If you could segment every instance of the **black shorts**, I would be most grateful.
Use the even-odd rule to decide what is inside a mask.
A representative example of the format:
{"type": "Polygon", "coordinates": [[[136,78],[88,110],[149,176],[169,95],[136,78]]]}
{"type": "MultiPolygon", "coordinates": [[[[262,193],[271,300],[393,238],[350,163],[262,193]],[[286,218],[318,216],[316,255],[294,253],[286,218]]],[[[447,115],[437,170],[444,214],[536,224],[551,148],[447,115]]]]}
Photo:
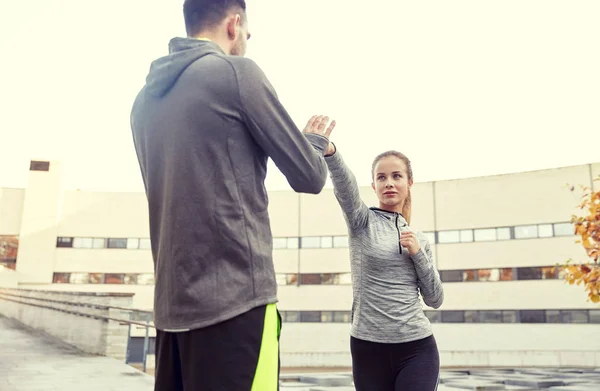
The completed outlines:
{"type": "Polygon", "coordinates": [[[281,326],[281,319],[274,303],[258,307],[227,321],[205,328],[183,332],[166,332],[157,330],[156,345],[155,391],[274,391],[278,390],[280,364],[279,359],[279,338],[281,326]]]}

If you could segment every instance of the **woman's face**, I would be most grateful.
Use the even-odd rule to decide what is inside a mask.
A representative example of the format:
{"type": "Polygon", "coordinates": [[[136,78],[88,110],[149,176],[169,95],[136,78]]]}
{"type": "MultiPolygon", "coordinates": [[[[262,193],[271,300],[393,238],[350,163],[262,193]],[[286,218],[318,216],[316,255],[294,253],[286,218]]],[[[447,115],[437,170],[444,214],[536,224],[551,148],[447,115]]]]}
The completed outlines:
{"type": "Polygon", "coordinates": [[[395,156],[388,156],[381,159],[375,166],[374,175],[372,186],[376,193],[379,200],[381,209],[401,212],[402,207],[412,185],[412,179],[408,179],[407,166],[403,160],[395,156]]]}

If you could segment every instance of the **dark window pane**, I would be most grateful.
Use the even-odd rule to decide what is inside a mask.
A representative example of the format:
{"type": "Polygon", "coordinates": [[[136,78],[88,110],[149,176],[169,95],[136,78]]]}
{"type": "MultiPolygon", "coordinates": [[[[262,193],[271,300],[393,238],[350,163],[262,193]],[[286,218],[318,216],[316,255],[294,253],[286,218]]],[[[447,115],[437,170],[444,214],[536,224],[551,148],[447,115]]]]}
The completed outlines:
{"type": "Polygon", "coordinates": [[[54,273],[53,278],[53,283],[70,283],[70,273],[54,273]]]}
{"type": "Polygon", "coordinates": [[[600,324],[600,310],[589,310],[589,322],[592,323],[596,324],[600,324]]]}
{"type": "Polygon", "coordinates": [[[500,280],[503,281],[510,281],[514,280],[514,269],[512,268],[504,268],[500,270],[500,280]]]}
{"type": "Polygon", "coordinates": [[[464,323],[465,321],[465,315],[464,311],[442,311],[441,314],[441,318],[443,323],[464,323]]]}
{"type": "Polygon", "coordinates": [[[480,311],[480,322],[485,323],[503,323],[503,316],[502,311],[498,311],[487,310],[483,311],[480,311]]]}
{"type": "Polygon", "coordinates": [[[55,246],[62,248],[71,248],[73,245],[73,238],[71,237],[58,237],[57,240],[57,245],[55,246]]]}
{"type": "Polygon", "coordinates": [[[49,171],[50,163],[51,162],[45,161],[30,161],[30,171],[49,171]]]}
{"type": "Polygon", "coordinates": [[[137,284],[137,275],[135,274],[126,274],[124,277],[124,284],[137,284]]]}
{"type": "Polygon", "coordinates": [[[518,318],[517,313],[517,311],[511,310],[504,310],[506,311],[502,311],[502,319],[503,323],[517,323],[518,318]]]}
{"type": "Polygon", "coordinates": [[[468,310],[466,311],[465,312],[465,323],[479,323],[479,320],[478,311],[472,310],[468,310]]]}
{"type": "Polygon", "coordinates": [[[287,285],[296,285],[298,281],[298,274],[288,274],[287,273],[286,278],[287,285]]]}
{"type": "Polygon", "coordinates": [[[547,310],[546,313],[546,323],[561,323],[560,311],[558,310],[547,310]]]}
{"type": "Polygon", "coordinates": [[[464,271],[463,272],[463,276],[462,280],[465,281],[475,281],[476,277],[476,271],[474,270],[466,270],[464,271]]]}
{"type": "Polygon", "coordinates": [[[306,285],[320,285],[321,283],[321,275],[319,274],[302,274],[300,275],[301,279],[301,284],[306,285]]]}
{"type": "Polygon", "coordinates": [[[105,279],[105,284],[123,284],[125,279],[125,275],[123,274],[106,274],[105,279]]]}
{"type": "Polygon", "coordinates": [[[561,310],[561,317],[562,323],[589,323],[588,315],[588,311],[584,310],[561,310]]]}
{"type": "Polygon", "coordinates": [[[441,320],[441,311],[424,311],[425,316],[429,319],[430,323],[439,323],[441,320]]]}
{"type": "Polygon", "coordinates": [[[329,273],[325,274],[321,274],[321,284],[324,285],[328,285],[333,284],[333,274],[329,273]]]}
{"type": "Polygon", "coordinates": [[[541,279],[542,275],[542,273],[541,268],[537,267],[530,267],[528,268],[518,268],[517,271],[517,276],[518,280],[537,280],[541,279]]]}
{"type": "Polygon", "coordinates": [[[440,271],[440,275],[442,282],[461,282],[463,281],[462,270],[442,270],[444,271],[440,271]]]}
{"type": "Polygon", "coordinates": [[[304,311],[300,313],[300,318],[301,322],[317,322],[317,323],[321,321],[321,316],[320,311],[304,311]]]}
{"type": "Polygon", "coordinates": [[[112,248],[123,249],[127,248],[127,239],[125,238],[109,238],[108,241],[108,248],[112,248]]]}
{"type": "Polygon", "coordinates": [[[520,322],[523,323],[545,323],[545,311],[543,310],[521,310],[520,312],[519,310],[520,316],[520,322]]]}
{"type": "Polygon", "coordinates": [[[333,315],[334,319],[332,320],[337,323],[349,323],[350,321],[350,317],[351,315],[349,311],[335,311],[333,315]]]}

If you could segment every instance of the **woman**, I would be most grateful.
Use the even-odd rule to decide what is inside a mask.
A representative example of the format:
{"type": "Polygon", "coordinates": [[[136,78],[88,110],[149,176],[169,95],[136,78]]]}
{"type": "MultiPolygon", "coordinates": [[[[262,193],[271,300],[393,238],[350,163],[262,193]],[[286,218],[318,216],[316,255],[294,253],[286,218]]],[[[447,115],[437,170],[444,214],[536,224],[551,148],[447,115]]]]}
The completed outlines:
{"type": "Polygon", "coordinates": [[[424,314],[419,297],[419,292],[427,306],[439,308],[443,300],[443,287],[438,272],[435,268],[429,243],[423,233],[410,229],[411,203],[410,190],[413,184],[413,175],[409,159],[404,155],[395,151],[384,152],[375,158],[372,168],[373,188],[379,198],[379,208],[368,208],[361,200],[355,177],[344,163],[334,145],[330,143],[325,158],[330,171],[336,197],[343,210],[349,233],[353,292],[351,343],[354,382],[357,391],[434,391],[437,387],[439,371],[439,354],[429,321],[424,314]]]}

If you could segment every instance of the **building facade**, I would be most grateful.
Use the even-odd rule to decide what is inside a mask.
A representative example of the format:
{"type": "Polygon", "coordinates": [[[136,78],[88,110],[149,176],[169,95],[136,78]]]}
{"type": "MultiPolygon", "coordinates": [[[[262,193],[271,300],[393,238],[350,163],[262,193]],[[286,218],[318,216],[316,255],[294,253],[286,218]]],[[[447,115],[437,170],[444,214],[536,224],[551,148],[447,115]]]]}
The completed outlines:
{"type": "MultiPolygon", "coordinates": [[[[579,263],[587,260],[583,248],[576,244],[570,217],[578,212],[579,195],[568,190],[566,184],[594,186],[593,179],[600,175],[600,163],[514,174],[414,184],[412,191],[414,227],[429,236],[436,264],[444,282],[445,302],[439,310],[423,307],[432,323],[444,366],[479,365],[484,366],[547,365],[600,366],[600,341],[595,337],[600,326],[600,307],[587,301],[583,288],[566,285],[555,265],[571,259],[579,263]]],[[[0,189],[0,262],[6,269],[0,276],[0,284],[11,284],[26,288],[78,291],[133,292],[135,308],[151,309],[154,279],[149,237],[146,195],[139,193],[104,193],[60,190],[60,164],[56,162],[32,162],[27,189],[0,189]]],[[[283,366],[350,366],[349,341],[349,324],[352,296],[346,225],[331,188],[318,195],[297,194],[291,191],[270,192],[270,212],[274,242],[274,261],[279,287],[279,306],[284,322],[281,345],[283,366]]],[[[360,194],[368,205],[376,205],[376,199],[371,187],[363,187],[360,194]]]]}

